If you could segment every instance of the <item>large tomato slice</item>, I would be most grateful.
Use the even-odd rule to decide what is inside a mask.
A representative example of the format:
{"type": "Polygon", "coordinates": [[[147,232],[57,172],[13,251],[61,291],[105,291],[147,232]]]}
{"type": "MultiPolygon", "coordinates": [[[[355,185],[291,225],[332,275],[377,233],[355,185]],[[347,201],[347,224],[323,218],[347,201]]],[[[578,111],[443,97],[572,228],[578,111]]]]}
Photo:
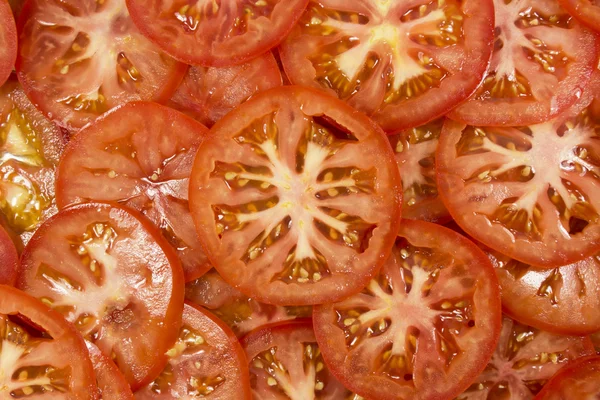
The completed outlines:
{"type": "Polygon", "coordinates": [[[491,66],[482,84],[474,96],[449,114],[451,118],[474,125],[526,125],[544,122],[563,111],[579,98],[597,64],[598,47],[595,35],[569,15],[559,4],[559,0],[494,0],[496,18],[495,43],[491,66]]]}
{"type": "Polygon", "coordinates": [[[333,373],[350,389],[366,398],[387,399],[416,399],[451,398],[461,393],[484,368],[495,348],[501,325],[501,311],[499,286],[489,259],[476,245],[460,235],[446,228],[428,222],[404,220],[391,255],[379,273],[362,292],[339,302],[315,307],[313,318],[316,336],[324,356],[333,373]]]}
{"type": "Polygon", "coordinates": [[[62,316],[32,297],[12,287],[0,285],[0,399],[46,398],[56,400],[97,400],[97,391],[94,371],[84,341],[73,326],[65,321],[62,316]]]}
{"type": "Polygon", "coordinates": [[[443,200],[455,220],[468,234],[492,248],[517,260],[543,268],[562,266],[591,256],[597,252],[600,245],[600,157],[600,143],[597,132],[600,122],[600,102],[591,96],[600,92],[600,74],[596,76],[578,103],[559,117],[546,123],[521,127],[477,127],[451,121],[446,122],[440,139],[437,156],[438,187],[443,200]]]}
{"type": "Polygon", "coordinates": [[[285,400],[290,399],[349,400],[357,398],[336,380],[325,363],[310,322],[306,321],[295,321],[295,322],[271,325],[252,332],[241,341],[243,345],[250,364],[250,371],[252,390],[255,399],[285,400]]]}
{"type": "Polygon", "coordinates": [[[463,394],[457,397],[457,400],[483,400],[490,399],[531,400],[553,374],[570,361],[594,353],[589,338],[572,336],[558,336],[517,323],[508,318],[504,318],[500,340],[492,358],[485,370],[463,394]]]}
{"type": "Polygon", "coordinates": [[[302,18],[281,47],[281,54],[286,72],[293,83],[320,88],[371,115],[387,132],[396,132],[424,124],[444,114],[473,93],[481,82],[490,60],[493,38],[493,6],[491,0],[398,0],[392,1],[370,0],[313,0],[302,18]]]}
{"type": "Polygon", "coordinates": [[[98,346],[102,352],[114,361],[134,389],[146,384],[157,376],[167,362],[166,353],[176,340],[181,321],[184,285],[181,267],[176,255],[154,227],[139,216],[121,208],[98,204],[85,204],[62,211],[40,227],[22,254],[20,274],[16,286],[37,298],[62,314],[77,327],[84,337],[98,346]]]}
{"type": "Polygon", "coordinates": [[[7,1],[3,0],[0,3],[0,86],[2,86],[9,77],[15,65],[17,54],[17,29],[10,4],[7,1]]]}
{"type": "Polygon", "coordinates": [[[134,400],[133,394],[128,383],[116,365],[93,344],[87,340],[86,343],[90,358],[93,364],[96,379],[101,400],[134,400]]]}
{"type": "Polygon", "coordinates": [[[282,305],[306,305],[338,300],[363,288],[389,255],[399,224],[401,195],[398,168],[386,137],[371,120],[338,100],[319,92],[299,87],[281,87],[257,95],[227,115],[213,127],[210,137],[200,148],[196,157],[190,183],[190,204],[198,232],[214,266],[228,283],[259,301],[282,305]]]}
{"type": "Polygon", "coordinates": [[[20,80],[31,99],[48,117],[64,128],[75,130],[94,120],[98,116],[116,106],[134,100],[167,101],[184,77],[186,67],[167,56],[140,33],[131,20],[124,0],[30,0],[23,10],[19,20],[20,41],[17,68],[20,80]]]}
{"type": "Polygon", "coordinates": [[[558,0],[561,5],[573,16],[583,23],[588,27],[597,31],[600,30],[600,2],[597,0],[558,0]]]}
{"type": "Polygon", "coordinates": [[[134,397],[138,400],[168,400],[172,399],[205,398],[219,400],[251,400],[248,365],[243,349],[232,331],[219,319],[202,308],[186,304],[183,313],[183,322],[177,342],[168,352],[169,360],[167,366],[157,378],[146,387],[136,392],[134,397]]]}
{"type": "Polygon", "coordinates": [[[60,208],[79,203],[93,201],[119,203],[140,211],[153,222],[176,250],[184,268],[186,280],[194,280],[211,268],[201,247],[188,206],[188,183],[195,153],[208,130],[202,125],[174,110],[154,103],[132,102],[108,113],[74,137],[69,144],[59,165],[57,181],[57,201],[60,208]]]}
{"type": "Polygon", "coordinates": [[[0,224],[0,284],[13,285],[16,279],[19,265],[19,257],[14,244],[11,238],[0,224]]]}
{"type": "Polygon", "coordinates": [[[262,303],[240,292],[225,282],[215,270],[211,270],[200,278],[186,285],[186,299],[191,302],[207,308],[222,320],[233,330],[237,337],[241,337],[255,329],[268,324],[302,318],[308,318],[312,316],[312,306],[278,306],[262,303]]]}

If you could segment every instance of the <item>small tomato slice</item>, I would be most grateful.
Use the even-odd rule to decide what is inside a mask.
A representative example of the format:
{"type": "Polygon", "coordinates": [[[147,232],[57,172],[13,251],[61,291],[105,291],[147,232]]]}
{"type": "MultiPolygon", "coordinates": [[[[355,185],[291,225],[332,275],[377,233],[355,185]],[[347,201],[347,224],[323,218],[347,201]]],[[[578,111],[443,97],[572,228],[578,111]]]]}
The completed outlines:
{"type": "Polygon", "coordinates": [[[535,400],[568,400],[597,399],[600,394],[600,356],[583,357],[572,362],[558,371],[546,385],[542,391],[536,396],[535,400]]]}
{"type": "Polygon", "coordinates": [[[0,5],[0,86],[2,86],[10,76],[15,64],[17,56],[17,30],[14,18],[10,4],[5,0],[1,0],[0,5]]]}
{"type": "Polygon", "coordinates": [[[588,27],[596,31],[600,30],[600,2],[596,0],[558,0],[562,7],[566,10],[573,16],[588,27]]]}
{"type": "Polygon", "coordinates": [[[403,220],[392,254],[379,273],[362,292],[336,303],[316,306],[313,317],[316,336],[326,361],[334,374],[351,390],[367,398],[386,399],[409,399],[452,398],[462,392],[484,368],[495,348],[501,325],[501,311],[499,286],[489,259],[477,246],[457,233],[438,225],[422,221],[403,220]]]}
{"type": "Polygon", "coordinates": [[[174,252],[156,229],[140,215],[118,207],[99,204],[85,204],[63,210],[40,227],[22,254],[17,287],[32,295],[62,314],[73,323],[85,338],[95,344],[116,363],[133,389],[141,387],[156,377],[167,362],[166,352],[171,348],[177,337],[183,305],[184,282],[181,266],[174,252]]]}
{"type": "Polygon", "coordinates": [[[163,235],[176,250],[182,263],[187,281],[196,279],[211,268],[206,256],[201,247],[188,206],[188,184],[195,153],[207,132],[207,128],[188,117],[172,109],[153,103],[133,102],[111,111],[80,132],[69,143],[59,166],[56,187],[58,204],[60,208],[75,204],[93,201],[118,203],[140,211],[158,227],[163,235]]]}
{"type": "Polygon", "coordinates": [[[1,225],[0,228],[0,284],[9,285],[13,285],[15,282],[19,265],[19,256],[11,238],[1,225]]]}
{"type": "Polygon", "coordinates": [[[36,299],[12,287],[0,285],[0,399],[43,398],[61,400],[96,400],[97,391],[94,371],[84,342],[77,330],[60,315],[36,299]]]}
{"type": "Polygon", "coordinates": [[[257,95],[227,115],[214,126],[209,137],[201,146],[197,154],[190,182],[190,204],[195,224],[213,265],[228,283],[258,301],[281,305],[308,305],[338,300],[363,288],[389,255],[400,220],[401,184],[396,163],[387,139],[372,121],[340,101],[320,92],[300,87],[280,87],[257,95]]]}
{"type": "Polygon", "coordinates": [[[479,85],[489,64],[493,40],[493,5],[491,0],[396,0],[392,1],[370,0],[317,0],[310,3],[306,12],[281,47],[281,57],[288,76],[293,83],[323,89],[369,115],[388,132],[397,132],[424,124],[444,114],[471,95],[479,85]]]}
{"type": "Polygon", "coordinates": [[[166,55],[139,32],[131,20],[124,0],[67,0],[63,1],[43,0],[31,0],[25,6],[19,20],[19,54],[16,66],[20,80],[29,97],[48,117],[60,126],[73,132],[89,123],[108,110],[124,103],[137,100],[165,101],[169,99],[183,78],[186,67],[166,55]]]}
{"type": "Polygon", "coordinates": [[[94,369],[99,393],[99,399],[104,400],[134,400],[133,394],[128,383],[116,365],[93,344],[87,340],[86,343],[94,369]]]}

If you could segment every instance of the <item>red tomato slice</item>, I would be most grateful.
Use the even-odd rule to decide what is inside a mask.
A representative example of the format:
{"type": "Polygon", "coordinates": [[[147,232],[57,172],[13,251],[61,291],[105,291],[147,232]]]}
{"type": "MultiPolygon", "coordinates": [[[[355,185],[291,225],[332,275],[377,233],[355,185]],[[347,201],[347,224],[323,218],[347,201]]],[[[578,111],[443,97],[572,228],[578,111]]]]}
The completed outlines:
{"type": "Polygon", "coordinates": [[[190,204],[197,230],[212,263],[227,282],[258,301],[282,305],[307,305],[339,300],[363,288],[389,255],[399,224],[401,195],[398,169],[386,137],[371,120],[338,100],[317,91],[299,87],[281,87],[257,95],[227,115],[214,126],[209,137],[198,150],[190,182],[190,204]]]}
{"type": "Polygon", "coordinates": [[[504,318],[500,340],[493,356],[485,370],[475,381],[467,391],[457,397],[458,400],[508,399],[513,400],[531,400],[553,374],[570,361],[593,353],[589,338],[572,336],[558,336],[523,325],[513,321],[508,318],[504,318]]]}
{"type": "Polygon", "coordinates": [[[591,357],[585,357],[572,362],[563,368],[548,382],[544,388],[535,399],[538,400],[568,400],[597,399],[600,394],[600,356],[593,356],[591,357]]]}
{"type": "Polygon", "coordinates": [[[597,31],[600,30],[600,2],[597,0],[558,0],[562,7],[584,24],[589,28],[597,31]]]}
{"type": "Polygon", "coordinates": [[[0,86],[2,86],[9,77],[15,65],[17,54],[17,30],[10,4],[7,1],[3,0],[0,3],[0,86]]]}
{"type": "Polygon", "coordinates": [[[0,285],[0,361],[0,397],[4,399],[39,398],[46,398],[54,400],[97,400],[94,371],[84,341],[73,326],[65,321],[62,316],[32,297],[12,287],[0,285]]]}
{"type": "Polygon", "coordinates": [[[30,0],[23,10],[19,20],[19,54],[16,65],[20,80],[30,98],[48,117],[62,127],[73,131],[86,125],[108,110],[124,103],[137,100],[165,101],[169,99],[183,78],[186,67],[172,59],[157,48],[139,32],[131,20],[124,0],[66,0],[58,2],[51,0],[30,0]]]}
{"type": "Polygon", "coordinates": [[[600,188],[599,184],[600,148],[596,131],[600,125],[600,102],[591,96],[600,92],[600,74],[598,74],[577,104],[559,117],[546,123],[521,127],[500,127],[490,128],[467,126],[459,122],[447,121],[440,139],[437,156],[437,176],[440,195],[455,220],[468,234],[492,248],[517,260],[545,269],[569,264],[591,256],[597,252],[600,245],[600,188]]]}
{"type": "Polygon", "coordinates": [[[143,386],[155,378],[167,363],[166,353],[176,340],[181,321],[183,302],[184,282],[180,264],[175,254],[156,229],[141,216],[117,207],[99,204],[85,204],[62,211],[40,227],[22,254],[20,274],[16,286],[32,295],[62,314],[77,327],[84,337],[98,346],[102,352],[115,362],[133,389],[143,386]]]}
{"type": "Polygon", "coordinates": [[[239,338],[251,331],[267,324],[292,320],[299,318],[310,318],[312,314],[312,306],[291,306],[287,307],[277,306],[259,302],[252,298],[245,295],[226,283],[215,270],[211,270],[200,278],[186,285],[186,299],[191,302],[207,308],[227,324],[239,338]]]}
{"type": "Polygon", "coordinates": [[[135,393],[135,399],[140,400],[168,400],[172,399],[205,398],[217,400],[251,400],[249,375],[246,357],[243,350],[233,332],[219,319],[202,308],[186,304],[183,313],[183,324],[177,342],[167,353],[170,359],[168,365],[158,377],[149,385],[135,393]]]}
{"type": "Polygon", "coordinates": [[[450,219],[449,214],[438,194],[435,173],[435,155],[444,120],[440,119],[428,124],[402,132],[388,137],[395,154],[403,184],[403,194],[402,217],[406,219],[414,219],[442,223],[450,219]]]}
{"type": "Polygon", "coordinates": [[[0,225],[0,284],[13,285],[16,279],[19,266],[19,257],[13,241],[6,231],[0,225]]]}
{"type": "Polygon", "coordinates": [[[128,383],[116,365],[93,344],[86,340],[90,358],[93,364],[99,392],[99,399],[104,400],[134,400],[133,394],[128,383]]]}
{"type": "Polygon", "coordinates": [[[334,377],[325,363],[310,322],[306,321],[298,321],[289,323],[271,325],[250,333],[242,341],[250,366],[250,371],[252,390],[255,399],[266,399],[277,400],[300,399],[341,400],[357,398],[340,383],[334,377]]]}
{"type": "Polygon", "coordinates": [[[201,247],[188,206],[188,183],[195,153],[208,130],[202,125],[174,110],[154,103],[132,102],[108,113],[74,137],[69,144],[59,166],[57,182],[57,201],[60,208],[79,203],[94,201],[118,203],[139,210],[153,222],[176,250],[184,268],[186,280],[196,279],[211,268],[201,247]]]}
{"type": "Polygon", "coordinates": [[[595,35],[569,15],[559,4],[558,0],[494,0],[496,19],[494,51],[491,64],[483,83],[469,100],[448,115],[452,118],[468,124],[489,126],[498,125],[527,125],[544,122],[565,110],[579,98],[597,64],[598,46],[595,35]]]}
{"type": "Polygon", "coordinates": [[[287,74],[293,83],[323,89],[371,116],[388,132],[397,132],[424,124],[444,114],[471,95],[481,82],[490,60],[493,40],[493,5],[491,0],[396,0],[392,1],[370,0],[313,0],[302,18],[281,47],[281,55],[287,74]]]}
{"type": "Polygon", "coordinates": [[[127,0],[127,5],[135,22],[143,33],[172,56],[186,63],[205,66],[228,66],[240,64],[251,60],[277,46],[285,37],[295,24],[306,7],[308,0],[241,0],[232,1],[214,0],[209,2],[196,0],[174,0],[170,1],[154,0],[127,0]]]}
{"type": "Polygon", "coordinates": [[[501,325],[500,291],[493,268],[485,254],[466,238],[446,228],[428,222],[404,220],[391,255],[379,273],[362,292],[336,303],[316,306],[313,317],[316,336],[326,361],[334,374],[350,389],[364,397],[378,399],[450,399],[461,393],[484,368],[495,348],[501,325]]]}

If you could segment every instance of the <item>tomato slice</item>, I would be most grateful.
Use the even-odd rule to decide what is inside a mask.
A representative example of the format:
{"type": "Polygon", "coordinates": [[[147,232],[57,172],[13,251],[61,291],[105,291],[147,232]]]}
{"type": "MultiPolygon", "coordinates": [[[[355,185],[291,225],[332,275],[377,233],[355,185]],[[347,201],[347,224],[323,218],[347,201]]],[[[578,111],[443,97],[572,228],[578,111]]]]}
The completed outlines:
{"type": "Polygon", "coordinates": [[[451,118],[468,124],[489,126],[494,125],[528,125],[544,122],[564,111],[579,98],[597,64],[598,46],[595,35],[569,15],[560,5],[558,0],[494,0],[496,22],[494,51],[491,64],[483,83],[470,99],[449,114],[451,118]]]}
{"type": "Polygon", "coordinates": [[[202,308],[186,304],[183,313],[183,324],[177,341],[173,347],[168,351],[169,361],[168,365],[154,381],[144,388],[135,393],[135,399],[142,400],[205,398],[214,399],[251,400],[249,375],[246,357],[240,344],[231,330],[219,319],[202,308]]]}
{"type": "Polygon", "coordinates": [[[62,316],[32,297],[12,287],[0,285],[0,397],[4,399],[9,398],[48,398],[59,400],[95,400],[97,392],[94,371],[84,341],[73,326],[65,321],[62,316]]]}
{"type": "Polygon", "coordinates": [[[293,83],[322,89],[372,116],[387,132],[397,132],[424,124],[446,113],[473,93],[482,80],[490,60],[493,40],[493,5],[491,0],[398,0],[392,1],[370,0],[313,0],[302,18],[281,47],[281,54],[286,72],[293,83]]]}
{"type": "Polygon", "coordinates": [[[343,400],[355,399],[354,395],[336,380],[325,363],[310,322],[300,320],[298,321],[271,325],[254,331],[245,337],[242,341],[250,366],[250,379],[254,399],[271,399],[275,400],[298,399],[343,400]]]}
{"type": "Polygon", "coordinates": [[[440,119],[419,127],[404,131],[399,134],[388,136],[391,145],[395,152],[403,184],[403,191],[402,217],[406,219],[414,219],[432,222],[444,223],[450,219],[449,214],[438,194],[435,172],[435,155],[444,119],[440,119]]]}
{"type": "Polygon", "coordinates": [[[95,374],[99,392],[99,399],[104,400],[134,400],[133,394],[128,383],[116,365],[93,344],[87,340],[86,343],[90,358],[93,364],[95,374]]]}
{"type": "Polygon", "coordinates": [[[91,122],[103,113],[116,106],[135,100],[165,101],[169,99],[183,78],[186,67],[172,59],[157,48],[137,30],[129,15],[124,0],[70,0],[57,2],[52,0],[30,0],[24,8],[19,20],[20,44],[16,68],[21,82],[32,101],[52,120],[62,127],[74,131],[91,122]]]}
{"type": "Polygon", "coordinates": [[[597,252],[600,245],[600,197],[598,173],[600,145],[596,131],[600,123],[600,102],[591,96],[600,92],[600,74],[597,74],[579,102],[559,117],[546,123],[521,127],[477,127],[451,121],[446,122],[440,139],[437,156],[437,178],[441,197],[455,220],[469,235],[498,251],[522,262],[544,269],[566,265],[591,256],[597,252]]]}
{"type": "Polygon", "coordinates": [[[176,340],[181,321],[183,302],[184,282],[180,264],[174,252],[153,226],[137,215],[122,208],[99,204],[86,204],[63,210],[40,227],[22,254],[20,274],[16,286],[32,295],[62,314],[75,325],[85,338],[98,346],[102,352],[115,362],[133,389],[143,386],[156,377],[167,363],[166,353],[176,340]]]}
{"type": "Polygon", "coordinates": [[[227,115],[212,128],[211,135],[198,150],[190,181],[190,205],[197,230],[212,263],[227,282],[258,301],[281,305],[308,305],[338,300],[363,288],[389,255],[399,223],[401,195],[398,169],[386,137],[368,118],[338,100],[317,91],[299,87],[280,87],[257,95],[227,115]]]}
{"type": "Polygon", "coordinates": [[[259,0],[223,1],[175,0],[166,2],[161,0],[127,0],[127,5],[135,22],[143,33],[172,56],[188,64],[207,66],[228,66],[240,64],[251,60],[275,47],[282,41],[298,20],[306,7],[308,0],[259,0]]]}
{"type": "Polygon", "coordinates": [[[19,266],[19,257],[13,241],[6,231],[0,225],[0,284],[9,285],[13,285],[16,279],[19,266]]]}
{"type": "Polygon", "coordinates": [[[0,46],[0,86],[2,86],[8,79],[15,65],[17,54],[17,30],[10,4],[4,0],[0,2],[0,42],[3,46],[0,46]]]}
{"type": "Polygon", "coordinates": [[[336,303],[316,306],[313,317],[316,336],[326,361],[334,374],[350,389],[366,398],[387,399],[410,398],[414,399],[453,398],[468,387],[475,376],[481,372],[494,351],[501,326],[501,312],[499,287],[492,265],[483,252],[467,239],[448,229],[428,222],[403,220],[392,254],[379,273],[362,292],[336,303]]]}
{"type": "Polygon", "coordinates": [[[243,294],[225,282],[215,270],[211,270],[200,278],[186,285],[186,300],[208,309],[226,323],[238,337],[242,337],[251,331],[267,324],[292,320],[299,318],[310,318],[312,314],[312,306],[276,306],[259,302],[254,299],[243,294]]]}
{"type": "Polygon", "coordinates": [[[600,393],[600,356],[583,357],[572,362],[563,368],[548,382],[544,388],[535,399],[538,400],[564,400],[597,399],[600,393]]]}
{"type": "Polygon", "coordinates": [[[600,30],[600,3],[596,0],[558,0],[562,7],[566,10],[573,16],[588,27],[596,31],[600,30]]]}
{"type": "Polygon", "coordinates": [[[195,153],[208,130],[202,125],[175,110],[153,103],[133,102],[116,109],[100,118],[73,138],[66,149],[58,169],[57,187],[57,201],[60,208],[79,203],[94,201],[118,203],[139,210],[157,226],[177,252],[184,268],[186,280],[196,279],[211,268],[206,256],[201,247],[188,206],[188,183],[195,153]]]}

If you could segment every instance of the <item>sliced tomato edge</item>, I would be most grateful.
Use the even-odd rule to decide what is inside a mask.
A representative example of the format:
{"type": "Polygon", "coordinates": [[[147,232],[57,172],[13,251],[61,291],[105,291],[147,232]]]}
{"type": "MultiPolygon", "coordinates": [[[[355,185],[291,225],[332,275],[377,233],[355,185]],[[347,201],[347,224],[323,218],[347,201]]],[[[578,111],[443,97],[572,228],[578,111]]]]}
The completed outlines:
{"type": "Polygon", "coordinates": [[[571,361],[557,371],[546,383],[540,392],[535,396],[534,400],[542,400],[548,398],[547,396],[551,395],[561,383],[563,379],[567,378],[572,374],[577,372],[580,367],[584,367],[587,364],[597,365],[600,370],[600,355],[591,355],[589,356],[584,356],[571,361]]]}
{"type": "Polygon", "coordinates": [[[5,54],[9,57],[6,59],[0,59],[0,86],[2,86],[9,78],[16,63],[18,48],[18,38],[17,27],[12,10],[8,2],[4,0],[0,1],[0,10],[1,24],[6,34],[8,34],[7,42],[3,43],[5,54]]]}

